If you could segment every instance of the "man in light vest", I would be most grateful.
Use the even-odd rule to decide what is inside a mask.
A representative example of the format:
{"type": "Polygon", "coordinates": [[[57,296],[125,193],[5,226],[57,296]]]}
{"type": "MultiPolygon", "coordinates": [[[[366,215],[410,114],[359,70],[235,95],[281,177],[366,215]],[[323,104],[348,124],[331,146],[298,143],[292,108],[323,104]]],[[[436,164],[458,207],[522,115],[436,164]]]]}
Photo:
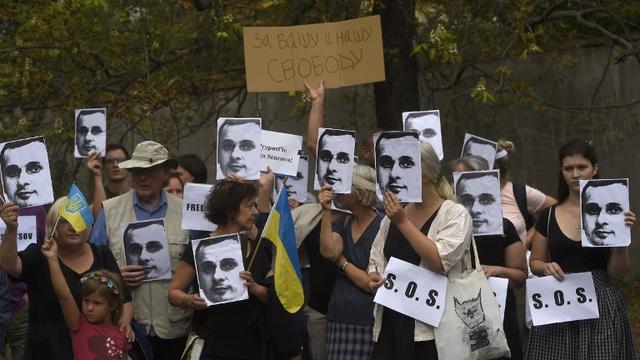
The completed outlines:
{"type": "Polygon", "coordinates": [[[190,328],[191,310],[171,306],[168,302],[167,291],[170,280],[163,280],[144,282],[145,276],[144,268],[139,265],[126,265],[121,228],[121,224],[152,219],[164,219],[165,228],[169,249],[172,274],[188,240],[188,231],[181,229],[182,207],[182,200],[163,191],[163,184],[171,169],[177,165],[176,160],[169,157],[167,149],[159,143],[145,140],[137,145],[130,160],[118,164],[120,168],[128,169],[132,176],[133,189],[121,195],[104,201],[102,209],[94,225],[90,241],[95,244],[108,245],[119,265],[125,283],[131,288],[134,302],[134,317],[137,322],[145,326],[148,340],[153,350],[155,360],[172,359],[179,359],[190,328]]]}

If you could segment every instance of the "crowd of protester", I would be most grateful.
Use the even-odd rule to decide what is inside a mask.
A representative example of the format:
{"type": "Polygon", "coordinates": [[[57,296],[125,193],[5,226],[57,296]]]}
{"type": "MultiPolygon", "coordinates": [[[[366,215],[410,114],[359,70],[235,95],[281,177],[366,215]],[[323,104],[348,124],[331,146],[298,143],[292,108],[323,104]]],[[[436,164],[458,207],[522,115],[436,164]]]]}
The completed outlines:
{"type": "MultiPolygon", "coordinates": [[[[108,144],[103,158],[92,152],[84,163],[93,180],[93,192],[87,191],[96,221],[90,227],[78,233],[59,214],[67,197],[58,198],[46,211],[44,207],[21,208],[9,202],[0,205],[0,216],[7,226],[0,248],[0,348],[11,354],[11,359],[314,359],[438,359],[434,327],[372,301],[378,288],[386,282],[382,275],[391,256],[447,276],[460,275],[473,260],[473,238],[485,276],[509,279],[503,327],[512,359],[635,359],[635,350],[628,316],[620,295],[611,282],[621,278],[629,271],[629,248],[584,248],[580,246],[579,187],[576,181],[597,178],[600,166],[594,147],[581,139],[561,146],[558,161],[558,193],[556,199],[524,184],[511,183],[509,172],[515,144],[501,139],[494,166],[500,173],[503,235],[473,235],[472,208],[458,202],[444,172],[489,170],[487,160],[471,155],[462,157],[443,170],[437,153],[429,144],[420,143],[420,183],[422,201],[403,206],[391,191],[378,200],[372,134],[383,129],[370,129],[360,147],[360,164],[354,167],[350,194],[336,194],[328,184],[305,203],[290,201],[305,290],[305,306],[295,314],[286,312],[275,293],[273,264],[275,253],[270,243],[259,239],[272,205],[275,176],[270,171],[261,173],[259,181],[248,181],[232,174],[214,184],[205,202],[205,218],[217,226],[213,232],[182,230],[182,196],[185,183],[207,183],[207,167],[197,155],[189,154],[173,159],[163,145],[152,141],[139,142],[131,156],[124,146],[108,144]],[[572,272],[592,272],[598,298],[600,318],[532,327],[526,325],[524,284],[529,275],[552,276],[560,280],[572,272]],[[241,233],[241,248],[246,270],[238,274],[248,288],[248,300],[209,306],[199,290],[192,240],[241,233]],[[171,278],[143,282],[150,269],[126,262],[120,224],[163,218],[169,250],[171,278]],[[16,246],[18,216],[36,215],[38,242],[19,252],[16,246]],[[331,206],[336,200],[346,213],[331,206]]],[[[319,128],[324,126],[325,89],[323,83],[317,88],[306,87],[312,100],[306,142],[309,153],[315,155],[319,128]]],[[[627,211],[625,219],[629,227],[635,222],[635,215],[627,211]]]]}

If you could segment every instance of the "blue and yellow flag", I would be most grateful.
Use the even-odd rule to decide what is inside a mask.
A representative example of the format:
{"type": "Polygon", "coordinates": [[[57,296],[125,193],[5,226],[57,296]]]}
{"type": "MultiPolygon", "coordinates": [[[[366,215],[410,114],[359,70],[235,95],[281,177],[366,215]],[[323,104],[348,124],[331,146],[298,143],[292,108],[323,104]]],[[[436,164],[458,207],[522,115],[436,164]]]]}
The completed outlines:
{"type": "Polygon", "coordinates": [[[264,237],[273,243],[276,249],[274,272],[274,279],[276,294],[284,308],[290,313],[294,313],[300,309],[303,305],[304,299],[300,266],[297,254],[296,241],[292,216],[288,203],[286,188],[283,186],[280,191],[270,213],[262,235],[264,237]]]}
{"type": "Polygon", "coordinates": [[[91,209],[87,201],[82,193],[75,184],[73,184],[68,195],[68,199],[64,206],[60,209],[60,216],[67,220],[77,233],[87,228],[90,228],[94,221],[91,209]]]}

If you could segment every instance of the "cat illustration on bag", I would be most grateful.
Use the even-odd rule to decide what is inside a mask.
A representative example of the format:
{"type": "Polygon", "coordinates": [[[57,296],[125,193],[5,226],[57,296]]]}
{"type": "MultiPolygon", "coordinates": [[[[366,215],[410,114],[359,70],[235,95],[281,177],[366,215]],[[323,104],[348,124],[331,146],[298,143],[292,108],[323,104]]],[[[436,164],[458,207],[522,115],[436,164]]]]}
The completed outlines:
{"type": "Polygon", "coordinates": [[[482,305],[481,296],[481,288],[478,293],[477,297],[465,300],[461,302],[454,296],[454,301],[455,311],[457,315],[463,322],[467,328],[466,335],[467,333],[472,352],[485,347],[490,344],[488,331],[489,327],[485,325],[485,316],[482,305]]]}

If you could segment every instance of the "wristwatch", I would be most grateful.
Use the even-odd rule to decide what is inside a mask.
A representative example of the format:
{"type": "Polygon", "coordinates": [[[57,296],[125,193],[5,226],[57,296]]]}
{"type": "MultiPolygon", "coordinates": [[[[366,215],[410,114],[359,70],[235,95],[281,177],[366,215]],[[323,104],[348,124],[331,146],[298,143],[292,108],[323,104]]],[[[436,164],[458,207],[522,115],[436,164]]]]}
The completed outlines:
{"type": "Polygon", "coordinates": [[[339,265],[339,269],[344,272],[349,264],[350,263],[346,260],[343,261],[345,262],[343,262],[339,265]]]}

